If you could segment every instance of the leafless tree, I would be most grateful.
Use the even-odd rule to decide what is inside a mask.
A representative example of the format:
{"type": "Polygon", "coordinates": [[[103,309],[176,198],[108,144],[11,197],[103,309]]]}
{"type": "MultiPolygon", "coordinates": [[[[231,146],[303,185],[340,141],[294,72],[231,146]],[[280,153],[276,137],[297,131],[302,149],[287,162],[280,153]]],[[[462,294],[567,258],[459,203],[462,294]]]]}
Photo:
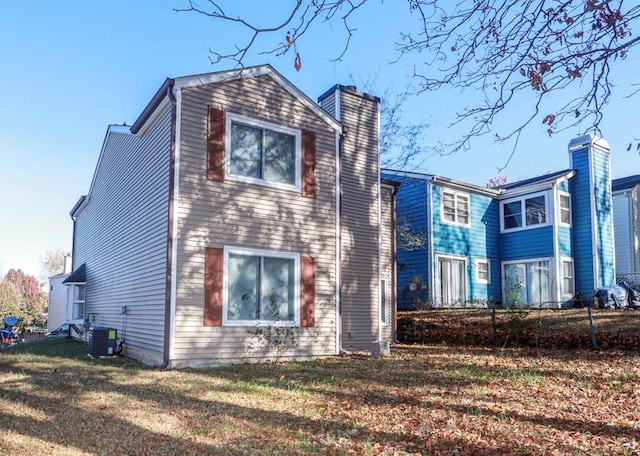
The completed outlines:
{"type": "MultiPolygon", "coordinates": [[[[640,4],[618,0],[407,0],[405,6],[417,19],[398,33],[398,58],[419,59],[413,73],[418,81],[418,92],[433,91],[444,87],[479,90],[483,95],[478,103],[458,113],[457,122],[468,124],[467,133],[452,145],[450,151],[469,148],[471,138],[489,134],[500,140],[513,139],[514,149],[522,130],[536,120],[545,125],[549,134],[579,125],[582,130],[598,133],[603,116],[603,107],[609,102],[614,84],[613,70],[640,41],[640,37],[631,33],[640,16],[640,4]],[[522,120],[505,132],[496,132],[493,125],[498,115],[514,104],[522,114],[522,120]]],[[[349,22],[368,0],[295,0],[282,8],[282,19],[273,25],[257,26],[248,19],[226,13],[234,2],[227,0],[202,0],[204,7],[187,0],[187,5],[178,11],[193,11],[215,19],[234,23],[250,32],[246,41],[237,43],[232,51],[212,50],[213,62],[230,61],[239,67],[257,41],[270,35],[275,39],[265,52],[280,56],[293,52],[295,69],[301,69],[300,39],[321,22],[340,21],[347,32],[344,47],[336,52],[336,59],[342,59],[355,32],[349,22]]]]}

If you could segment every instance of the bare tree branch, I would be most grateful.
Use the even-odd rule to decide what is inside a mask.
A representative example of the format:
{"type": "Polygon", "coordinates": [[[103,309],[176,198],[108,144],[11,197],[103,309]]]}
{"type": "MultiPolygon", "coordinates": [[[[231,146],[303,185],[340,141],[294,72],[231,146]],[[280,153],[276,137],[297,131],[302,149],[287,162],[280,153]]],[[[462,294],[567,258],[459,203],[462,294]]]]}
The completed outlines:
{"type": "MultiPolygon", "coordinates": [[[[499,141],[511,141],[514,148],[505,165],[511,160],[521,134],[527,128],[541,120],[549,135],[577,126],[587,132],[599,133],[605,107],[610,100],[613,86],[612,69],[640,44],[640,36],[634,36],[632,28],[640,20],[640,4],[622,0],[407,0],[405,6],[417,20],[408,23],[398,36],[396,62],[404,58],[421,59],[414,67],[414,75],[419,84],[416,93],[437,91],[442,88],[481,91],[480,101],[458,113],[454,124],[464,125],[466,132],[446,145],[447,153],[468,149],[473,138],[489,134],[499,141]],[[522,117],[504,131],[495,131],[498,116],[513,118],[506,110],[522,117]],[[567,93],[575,94],[568,101],[567,93]]],[[[356,30],[349,21],[368,0],[294,0],[286,7],[281,7],[283,19],[261,27],[247,18],[235,16],[225,9],[234,2],[222,0],[205,0],[207,8],[199,7],[194,0],[185,0],[188,6],[176,11],[193,12],[235,24],[249,32],[248,38],[240,42],[230,51],[212,50],[212,62],[231,61],[239,68],[260,38],[275,33],[276,42],[260,53],[282,56],[293,50],[296,68],[300,70],[300,40],[318,24],[339,20],[345,32],[345,41],[335,60],[343,59],[356,30]]],[[[422,133],[412,136],[417,142],[422,133]]]]}

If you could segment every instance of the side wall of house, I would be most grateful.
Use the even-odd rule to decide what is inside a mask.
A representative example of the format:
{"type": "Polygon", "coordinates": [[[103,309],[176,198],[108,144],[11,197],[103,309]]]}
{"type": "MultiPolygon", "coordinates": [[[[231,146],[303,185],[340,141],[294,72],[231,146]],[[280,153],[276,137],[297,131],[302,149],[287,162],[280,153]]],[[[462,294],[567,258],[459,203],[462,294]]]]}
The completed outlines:
{"type": "Polygon", "coordinates": [[[125,354],[152,364],[159,364],[163,361],[164,325],[165,319],[168,217],[171,135],[171,105],[166,103],[158,108],[157,114],[143,131],[137,134],[109,132],[105,140],[87,204],[80,212],[75,223],[74,268],[86,262],[87,283],[86,288],[85,316],[93,316],[93,326],[114,327],[125,341],[125,354]],[[126,306],[126,314],[121,314],[121,306],[126,306]]]}
{"type": "Polygon", "coordinates": [[[340,121],[345,129],[342,142],[341,161],[341,259],[342,267],[341,290],[342,330],[342,348],[349,350],[370,350],[373,342],[378,338],[379,305],[379,281],[380,265],[378,257],[379,247],[379,208],[380,178],[378,160],[378,102],[371,97],[340,90],[340,121]]]}
{"type": "Polygon", "coordinates": [[[268,359],[272,354],[253,333],[254,326],[204,326],[205,286],[205,253],[207,248],[239,247],[295,254],[315,258],[315,326],[292,328],[296,344],[286,351],[285,356],[304,357],[336,354],[336,302],[336,133],[328,124],[267,75],[183,89],[181,96],[179,202],[177,206],[178,224],[177,255],[175,259],[177,271],[176,301],[173,328],[174,340],[171,356],[173,366],[223,364],[238,360],[247,361],[268,359]],[[231,180],[226,177],[223,182],[207,179],[207,112],[209,104],[223,108],[227,114],[238,114],[252,119],[298,130],[310,130],[316,134],[316,176],[317,190],[315,198],[303,197],[300,192],[231,180]]]}

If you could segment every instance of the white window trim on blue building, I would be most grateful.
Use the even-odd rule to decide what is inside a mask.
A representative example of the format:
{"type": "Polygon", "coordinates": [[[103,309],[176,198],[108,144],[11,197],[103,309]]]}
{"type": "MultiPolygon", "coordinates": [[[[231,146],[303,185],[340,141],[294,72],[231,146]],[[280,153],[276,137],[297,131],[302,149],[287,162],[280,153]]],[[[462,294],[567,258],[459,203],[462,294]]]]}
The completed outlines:
{"type": "Polygon", "coordinates": [[[475,274],[477,283],[490,284],[491,282],[491,274],[490,259],[475,259],[476,272],[475,274]],[[485,272],[486,270],[487,278],[485,279],[480,276],[481,272],[485,272]],[[481,264],[487,267],[481,271],[481,264]]]}
{"type": "Polygon", "coordinates": [[[435,254],[435,261],[436,268],[435,272],[436,288],[434,292],[435,301],[437,306],[447,305],[446,306],[461,304],[467,301],[467,267],[468,261],[466,257],[462,256],[442,254],[435,254]],[[441,262],[443,267],[447,269],[443,277],[440,270],[441,262]],[[462,267],[458,270],[454,267],[454,262],[457,264],[462,263],[462,267]]]}
{"type": "Polygon", "coordinates": [[[565,257],[560,257],[560,270],[559,272],[561,288],[560,292],[562,297],[567,298],[571,298],[574,296],[575,284],[575,269],[574,262],[573,258],[565,257]],[[570,275],[565,275],[565,264],[570,264],[570,275]],[[567,291],[567,288],[565,282],[567,279],[571,279],[571,285],[570,290],[567,291]]]}
{"type": "Polygon", "coordinates": [[[524,283],[520,282],[521,286],[519,297],[524,302],[518,302],[517,305],[543,305],[555,302],[553,288],[553,284],[555,279],[554,262],[553,257],[546,257],[542,258],[532,258],[519,260],[507,261],[502,262],[502,280],[503,302],[505,306],[510,306],[512,300],[509,294],[513,292],[509,289],[510,285],[507,273],[509,266],[524,267],[520,271],[523,275],[524,283]],[[536,263],[546,263],[547,276],[546,277],[546,291],[541,289],[535,290],[531,290],[536,285],[540,285],[541,277],[530,276],[530,265],[534,267],[536,263]],[[547,299],[538,300],[531,302],[529,296],[543,296],[547,299]]]}
{"type": "Polygon", "coordinates": [[[549,208],[549,192],[547,191],[532,193],[505,200],[500,202],[500,226],[501,232],[512,232],[537,228],[548,226],[552,223],[552,219],[549,208]],[[528,223],[528,213],[527,202],[540,197],[544,197],[544,221],[536,223],[528,223]],[[518,226],[509,228],[505,227],[505,205],[509,205],[517,202],[520,202],[520,225],[518,226]]]}
{"type": "Polygon", "coordinates": [[[447,188],[441,187],[440,218],[442,223],[446,224],[469,227],[471,223],[471,203],[470,194],[453,190],[447,188]],[[451,195],[453,198],[453,220],[449,220],[445,218],[445,194],[451,195]],[[466,210],[465,212],[464,205],[466,201],[466,210]]]}
{"type": "Polygon", "coordinates": [[[557,224],[560,226],[571,227],[572,214],[571,201],[571,194],[565,191],[557,191],[557,208],[556,212],[557,216],[557,224]],[[564,222],[562,215],[568,211],[568,216],[569,222],[564,222]],[[568,203],[568,208],[564,208],[562,205],[563,196],[568,203]]]}

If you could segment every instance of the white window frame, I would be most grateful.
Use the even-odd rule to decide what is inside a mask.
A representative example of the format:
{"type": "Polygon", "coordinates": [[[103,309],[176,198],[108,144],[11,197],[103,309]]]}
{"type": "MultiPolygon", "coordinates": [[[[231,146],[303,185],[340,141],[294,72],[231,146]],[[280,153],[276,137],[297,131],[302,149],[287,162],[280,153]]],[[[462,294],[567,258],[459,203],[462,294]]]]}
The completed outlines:
{"type": "Polygon", "coordinates": [[[447,188],[441,187],[440,210],[440,218],[442,223],[452,225],[469,227],[471,223],[471,199],[470,194],[453,190],[447,188]],[[454,196],[454,221],[448,220],[445,219],[444,203],[445,197],[445,193],[454,196]],[[458,198],[466,198],[467,202],[467,223],[459,222],[458,198]]]}
{"type": "Polygon", "coordinates": [[[240,326],[244,327],[251,326],[267,326],[300,327],[300,299],[301,287],[300,283],[301,277],[301,258],[299,254],[257,249],[225,246],[224,251],[223,295],[222,326],[240,326]],[[228,314],[229,307],[228,305],[229,293],[228,289],[229,281],[229,266],[228,262],[230,254],[246,255],[256,257],[264,257],[290,259],[294,259],[294,319],[285,321],[265,320],[228,320],[228,314]]]}
{"type": "Polygon", "coordinates": [[[68,295],[67,297],[68,301],[67,304],[66,321],[73,323],[83,323],[86,312],[86,283],[73,283],[68,285],[67,291],[68,295]],[[83,286],[84,290],[84,300],[78,300],[74,299],[76,289],[83,286]],[[79,318],[74,318],[74,308],[76,304],[82,304],[82,316],[79,318]]]}
{"type": "Polygon", "coordinates": [[[563,191],[558,191],[557,206],[558,204],[557,217],[558,225],[567,227],[571,227],[572,213],[571,198],[571,194],[567,192],[563,191]],[[563,197],[566,197],[569,205],[568,210],[569,219],[569,223],[563,222],[562,219],[562,215],[567,209],[563,209],[561,202],[563,197]]]}
{"type": "MultiPolygon", "coordinates": [[[[553,302],[555,293],[554,292],[554,264],[553,257],[544,257],[542,258],[531,258],[507,261],[502,262],[502,271],[501,275],[502,279],[502,295],[503,303],[507,306],[506,297],[507,292],[506,287],[506,269],[508,265],[517,264],[523,264],[525,265],[531,263],[546,262],[548,266],[549,276],[548,291],[549,299],[553,302]]],[[[524,285],[528,287],[528,284],[524,285]]],[[[526,305],[530,305],[528,302],[526,305]]]]}
{"type": "Polygon", "coordinates": [[[490,260],[488,259],[476,259],[475,263],[476,269],[476,283],[490,284],[491,282],[491,273],[490,260]],[[487,279],[484,279],[480,277],[480,264],[486,264],[487,270],[487,279]]]}
{"type": "Polygon", "coordinates": [[[389,288],[390,280],[387,276],[380,279],[380,300],[379,313],[380,321],[383,326],[388,326],[390,322],[390,286],[389,288]]]}
{"type": "Polygon", "coordinates": [[[226,117],[225,144],[225,176],[234,181],[242,182],[261,185],[269,187],[299,192],[301,189],[302,147],[301,149],[302,137],[301,130],[286,127],[240,115],[232,113],[227,113],[226,117]],[[295,137],[295,183],[291,184],[272,182],[264,179],[245,176],[231,173],[231,134],[232,126],[233,122],[245,125],[250,127],[271,130],[280,133],[287,134],[295,137]]]}
{"type": "MultiPolygon", "coordinates": [[[[439,269],[440,260],[443,259],[461,261],[463,265],[464,278],[463,283],[463,293],[462,305],[468,300],[469,283],[468,270],[469,263],[467,257],[461,256],[441,254],[435,254],[435,263],[436,267],[435,276],[436,278],[435,283],[437,288],[433,291],[438,305],[444,305],[443,297],[441,292],[442,286],[442,278],[439,269]]],[[[458,301],[451,303],[455,305],[458,301]]]]}
{"type": "Polygon", "coordinates": [[[573,258],[565,257],[560,257],[560,271],[559,275],[561,278],[561,295],[564,297],[573,297],[575,294],[574,289],[575,291],[575,267],[573,258]],[[564,271],[564,267],[565,263],[571,263],[571,275],[570,277],[572,284],[571,286],[572,288],[571,292],[567,292],[565,288],[565,279],[570,278],[565,276],[564,271]]]}
{"type": "Polygon", "coordinates": [[[538,228],[551,225],[551,215],[549,209],[549,195],[547,191],[542,192],[533,193],[505,200],[500,202],[500,220],[501,232],[512,232],[538,228]],[[544,200],[545,222],[536,224],[526,224],[526,201],[540,196],[544,196],[544,200]],[[518,227],[508,228],[505,227],[504,218],[505,217],[504,210],[504,205],[516,202],[520,202],[521,210],[522,226],[518,227]]]}

